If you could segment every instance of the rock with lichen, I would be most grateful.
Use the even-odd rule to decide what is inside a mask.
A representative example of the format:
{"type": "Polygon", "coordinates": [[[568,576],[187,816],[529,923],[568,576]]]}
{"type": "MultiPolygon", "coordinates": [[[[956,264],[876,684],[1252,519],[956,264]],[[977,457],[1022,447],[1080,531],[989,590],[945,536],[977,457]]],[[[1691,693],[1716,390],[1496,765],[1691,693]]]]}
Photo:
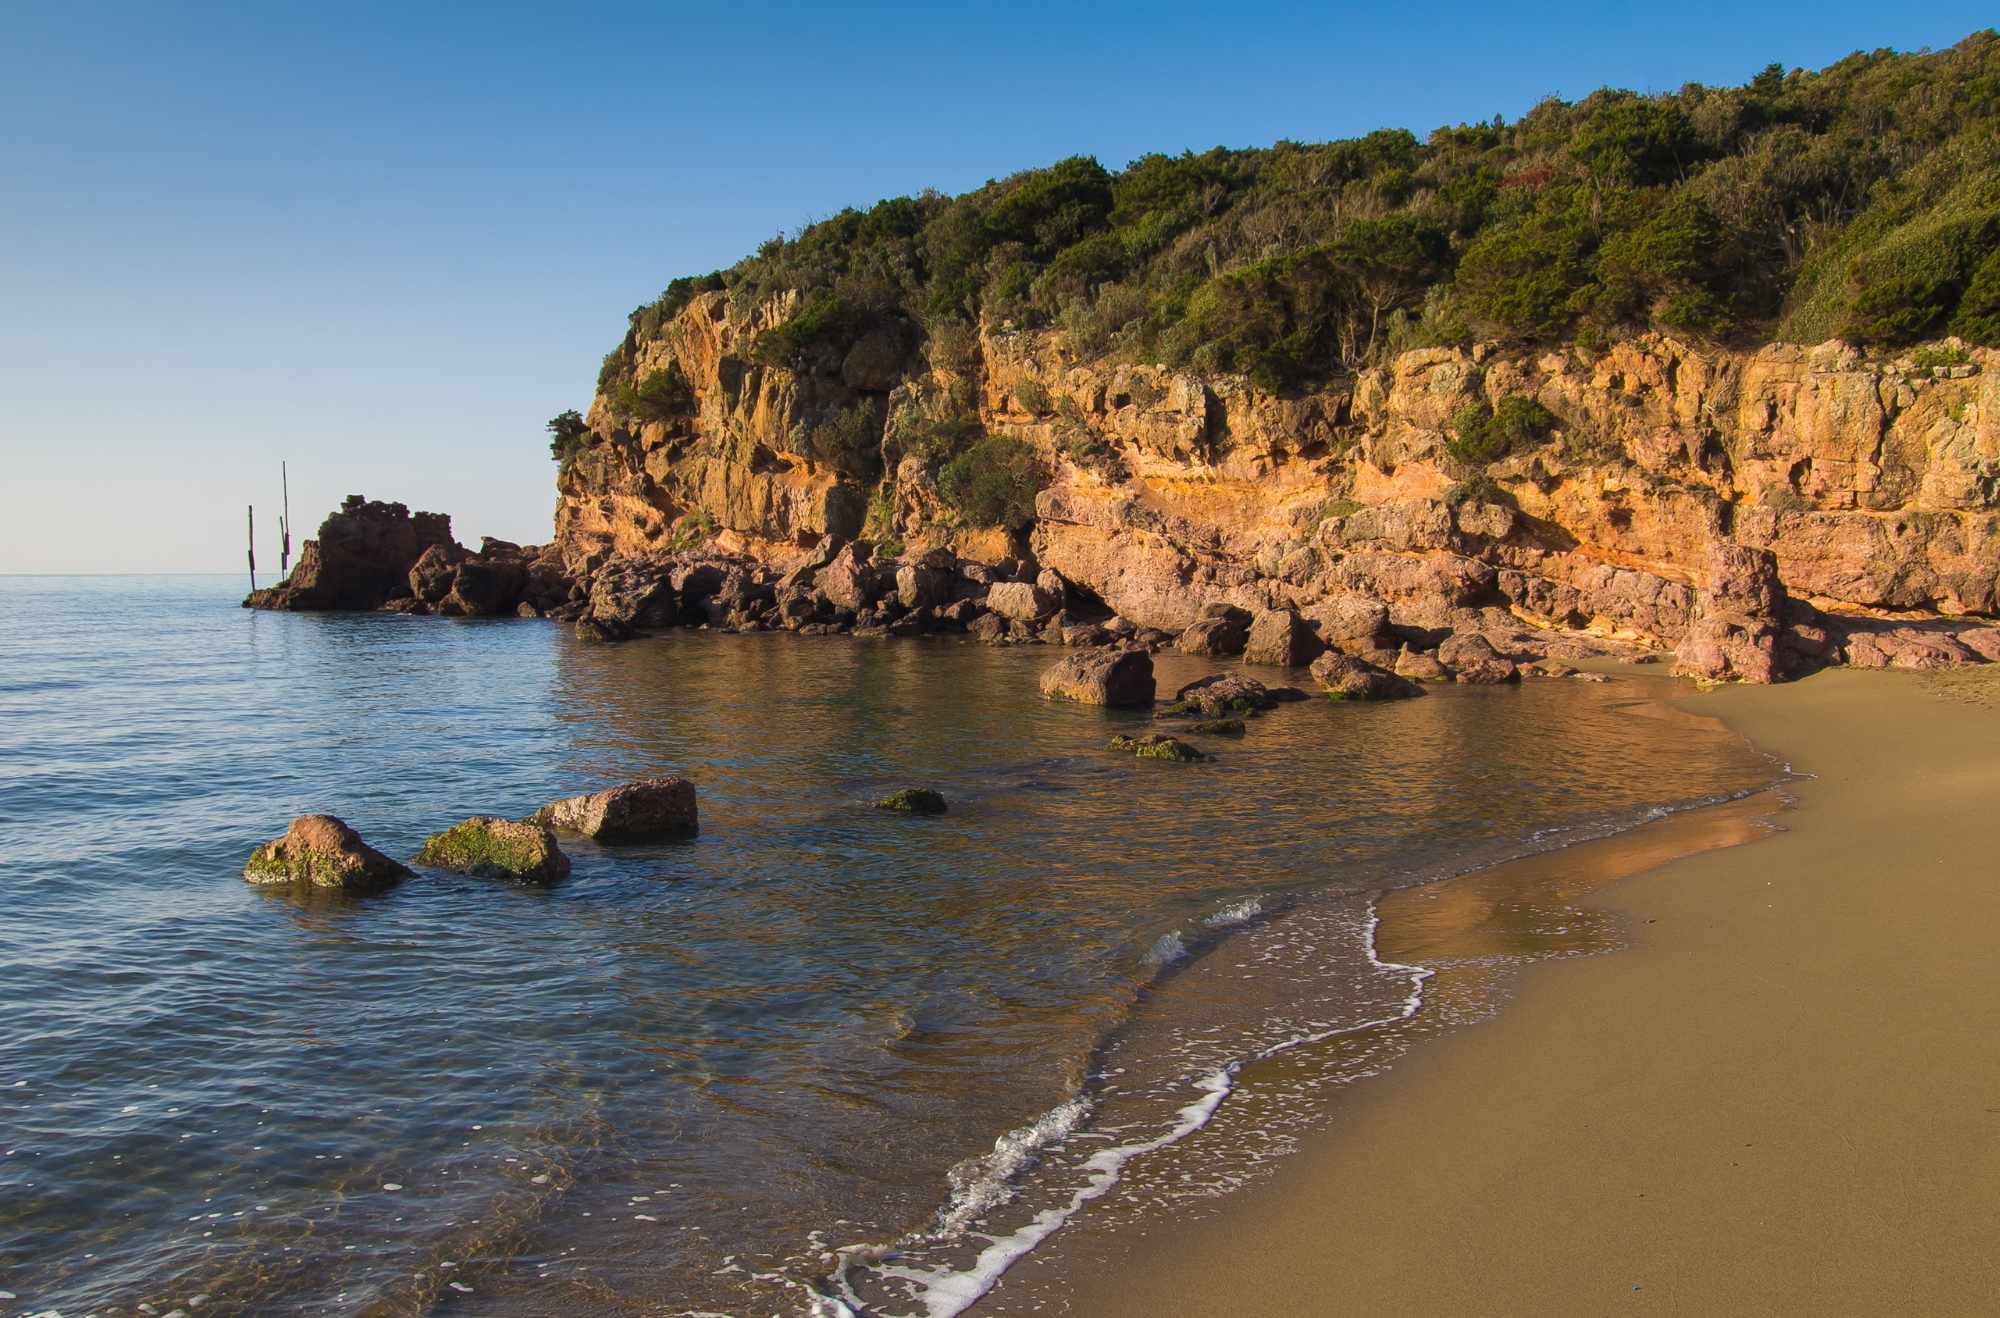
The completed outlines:
{"type": "Polygon", "coordinates": [[[547,825],[476,815],[445,831],[429,837],[415,859],[419,864],[480,877],[510,879],[529,882],[552,882],[568,876],[570,864],[547,825]]]}
{"type": "Polygon", "coordinates": [[[285,884],[346,891],[365,891],[383,888],[411,874],[407,867],[368,846],[352,828],[332,815],[317,814],[295,817],[284,836],[255,850],[245,864],[244,879],[260,886],[285,884]]]}

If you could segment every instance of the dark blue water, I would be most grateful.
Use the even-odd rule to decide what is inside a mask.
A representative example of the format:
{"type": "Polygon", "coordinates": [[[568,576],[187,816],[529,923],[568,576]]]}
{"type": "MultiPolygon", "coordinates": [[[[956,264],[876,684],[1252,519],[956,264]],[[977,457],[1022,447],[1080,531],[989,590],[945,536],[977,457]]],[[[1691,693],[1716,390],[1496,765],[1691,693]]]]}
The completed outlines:
{"type": "MultiPolygon", "coordinates": [[[[1034,679],[1055,654],[952,643],[682,633],[594,648],[543,622],[252,614],[229,578],[0,578],[0,1293],[0,1312],[287,1314],[778,1312],[869,1306],[884,1312],[955,1313],[1034,1213],[1072,1202],[1092,1171],[1063,1163],[1064,1150],[1141,1144],[1171,1129],[1220,1058],[1403,1002],[1411,984],[1367,955],[1367,895],[1770,780],[1770,765],[1712,725],[1660,716],[1656,679],[1440,692],[1395,706],[1288,705],[1196,767],[1136,761],[1105,749],[1106,734],[1145,719],[1041,701],[1034,679]],[[697,780],[704,827],[696,842],[612,852],[568,842],[575,873],[550,891],[429,873],[370,899],[298,898],[245,885],[242,859],[300,812],[330,811],[395,856],[470,813],[522,814],[552,797],[663,772],[697,780]],[[1152,985],[1226,944],[1269,973],[1203,999],[1200,1027],[1158,1019],[1152,985]],[[939,786],[954,804],[943,820],[890,817],[867,803],[909,783],[939,786]],[[834,1249],[901,1241],[898,1257],[858,1256],[830,1283],[834,1249]]],[[[1163,657],[1163,689],[1214,665],[1163,657]]]]}

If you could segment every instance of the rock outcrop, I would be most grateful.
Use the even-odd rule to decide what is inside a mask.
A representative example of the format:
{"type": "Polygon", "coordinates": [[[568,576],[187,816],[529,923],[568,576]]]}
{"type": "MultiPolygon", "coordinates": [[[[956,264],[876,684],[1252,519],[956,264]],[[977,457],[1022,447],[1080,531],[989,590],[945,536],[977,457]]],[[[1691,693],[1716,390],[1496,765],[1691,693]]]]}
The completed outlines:
{"type": "Polygon", "coordinates": [[[244,870],[245,880],[258,885],[284,884],[363,893],[386,887],[411,874],[409,868],[368,846],[348,824],[331,815],[317,814],[295,817],[283,836],[251,853],[244,870]]]}
{"type": "Polygon", "coordinates": [[[474,553],[453,541],[449,515],[410,511],[403,505],[351,495],[322,524],[316,538],[304,542],[296,570],[279,585],[251,593],[243,602],[246,607],[288,611],[376,610],[449,616],[538,615],[567,601],[573,584],[555,553],[489,538],[474,553]]]}
{"type": "Polygon", "coordinates": [[[536,812],[532,822],[579,834],[605,844],[630,844],[693,837],[699,830],[696,786],[685,777],[641,780],[552,802],[536,812]]]}
{"type": "Polygon", "coordinates": [[[571,863],[560,849],[550,828],[540,823],[515,821],[489,816],[474,816],[446,831],[429,837],[415,859],[416,863],[472,876],[546,883],[567,877],[571,863]]]}
{"type": "Polygon", "coordinates": [[[1193,654],[1234,655],[1251,643],[1237,622],[1276,614],[1254,661],[1300,664],[1330,646],[1384,668],[1455,633],[1508,634],[1501,661],[1664,652],[1689,641],[1689,671],[1715,669],[1719,546],[1769,553],[1787,604],[1772,620],[1771,663],[1723,661],[1725,675],[1755,680],[1825,663],[1979,662],[2000,609],[2000,353],[1948,341],[1921,355],[1870,356],[1842,342],[1723,351],[1654,333],[1594,350],[1419,349],[1313,393],[1270,395],[1243,380],[1081,358],[1058,331],[986,327],[961,355],[924,354],[916,332],[781,366],[752,345],[798,310],[791,296],[744,305],[713,291],[627,336],[589,413],[590,437],[560,477],[555,545],[565,571],[584,582],[617,560],[656,560],[696,536],[703,551],[759,563],[778,594],[764,622],[801,629],[959,630],[978,622],[982,640],[1061,643],[1072,628],[1122,619],[1127,643],[1174,641],[1193,654]],[[897,438],[954,417],[1032,450],[1044,475],[1029,528],[970,525],[942,499],[939,455],[897,438]],[[1481,469],[1453,457],[1454,417],[1516,396],[1540,403],[1557,424],[1481,469]],[[689,384],[682,411],[639,420],[621,411],[620,387],[668,370],[689,384]],[[803,560],[863,535],[909,549],[895,560],[863,559],[783,586],[803,560]],[[841,417],[867,417],[862,447],[835,452],[822,438],[841,417]]]}

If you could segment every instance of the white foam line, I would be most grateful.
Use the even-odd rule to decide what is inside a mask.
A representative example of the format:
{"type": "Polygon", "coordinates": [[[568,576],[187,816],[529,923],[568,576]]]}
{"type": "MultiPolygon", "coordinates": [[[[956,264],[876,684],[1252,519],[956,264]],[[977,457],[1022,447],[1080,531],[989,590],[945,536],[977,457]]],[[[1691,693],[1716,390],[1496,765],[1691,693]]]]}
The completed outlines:
{"type": "Polygon", "coordinates": [[[993,1288],[1004,1272],[1055,1233],[1089,1203],[1109,1192],[1118,1182],[1125,1166],[1138,1157],[1172,1146],[1206,1125],[1235,1087],[1238,1074],[1248,1065],[1338,1036],[1389,1026],[1411,1019],[1421,1007],[1424,984],[1435,972],[1427,967],[1382,961],[1376,950],[1376,934],[1380,921],[1376,902],[1371,900],[1365,928],[1366,955],[1370,964],[1383,972],[1409,974],[1410,990],[1397,1013],[1377,1019],[1304,1034],[1263,1049],[1206,1076],[1196,1084],[1203,1096],[1179,1110],[1177,1124],[1153,1139],[1102,1150],[1083,1163],[1090,1177],[1065,1205],[1046,1209],[1009,1236],[992,1239],[969,1269],[952,1272],[886,1265],[896,1246],[858,1245],[835,1251],[828,1279],[837,1294],[818,1296],[812,1310],[814,1318],[862,1318],[868,1311],[850,1276],[855,1265],[867,1266],[880,1275],[910,1282],[919,1288],[926,1318],[957,1318],[993,1288]]]}

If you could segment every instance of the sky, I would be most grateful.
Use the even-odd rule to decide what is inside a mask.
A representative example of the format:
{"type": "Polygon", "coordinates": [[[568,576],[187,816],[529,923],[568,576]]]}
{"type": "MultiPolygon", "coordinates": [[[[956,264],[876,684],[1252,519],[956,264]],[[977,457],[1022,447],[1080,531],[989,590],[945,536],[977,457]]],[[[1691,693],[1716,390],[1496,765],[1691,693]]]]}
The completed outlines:
{"type": "Polygon", "coordinates": [[[560,410],[587,407],[600,359],[671,277],[728,266],[765,239],[848,207],[932,187],[951,193],[1080,152],[1115,168],[1146,152],[1254,146],[1519,115],[1544,96],[1743,82],[1769,63],[1817,68],[1857,49],[1944,47],[1996,20],[1990,4],[1765,3],[1317,5],[1211,4],[818,5],[114,3],[11,1],[0,7],[0,573],[242,570],[246,504],[258,510],[260,585],[275,577],[280,460],[289,462],[295,544],[349,492],[452,514],[458,539],[547,540],[555,494],[543,423],[560,410]]]}

